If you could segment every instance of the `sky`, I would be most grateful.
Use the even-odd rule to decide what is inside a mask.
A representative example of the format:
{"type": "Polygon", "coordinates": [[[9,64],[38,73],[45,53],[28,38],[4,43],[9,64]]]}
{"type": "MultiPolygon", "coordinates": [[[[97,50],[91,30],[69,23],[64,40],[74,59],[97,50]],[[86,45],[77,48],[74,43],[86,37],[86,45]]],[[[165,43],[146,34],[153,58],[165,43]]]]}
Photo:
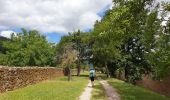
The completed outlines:
{"type": "MultiPolygon", "coordinates": [[[[104,15],[106,10],[111,9],[112,5],[112,0],[0,0],[0,35],[3,36],[10,38],[10,34],[14,32],[14,33],[21,32],[20,28],[24,28],[28,30],[36,29],[37,30],[42,34],[46,36],[47,40],[50,42],[55,43],[59,42],[61,36],[65,35],[69,32],[75,31],[79,29],[82,31],[88,31],[93,28],[93,26],[96,20],[100,20],[104,15]]],[[[156,0],[159,1],[169,1],[170,3],[170,0],[156,0]]]]}
{"type": "Polygon", "coordinates": [[[100,20],[104,15],[105,11],[111,8],[112,4],[112,0],[0,0],[0,36],[4,36],[9,38],[11,33],[14,32],[16,33],[22,31],[19,29],[24,28],[28,30],[36,29],[37,30],[42,34],[46,36],[49,42],[59,42],[61,36],[65,35],[69,32],[75,31],[79,29],[82,31],[87,31],[93,28],[93,26],[96,20],[100,20]]]}

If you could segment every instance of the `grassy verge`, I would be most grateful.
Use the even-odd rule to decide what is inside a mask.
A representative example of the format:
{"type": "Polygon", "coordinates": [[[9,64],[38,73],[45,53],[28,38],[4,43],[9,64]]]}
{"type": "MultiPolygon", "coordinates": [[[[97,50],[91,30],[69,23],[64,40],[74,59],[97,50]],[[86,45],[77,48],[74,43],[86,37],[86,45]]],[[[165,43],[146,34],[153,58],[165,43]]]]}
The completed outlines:
{"type": "Polygon", "coordinates": [[[104,91],[104,89],[98,80],[95,81],[95,86],[93,88],[91,99],[92,100],[107,100],[107,97],[104,91]]]}
{"type": "Polygon", "coordinates": [[[113,79],[109,79],[108,81],[110,85],[111,85],[118,90],[118,92],[120,95],[122,100],[170,100],[170,98],[168,98],[164,96],[151,91],[140,87],[129,84],[119,80],[113,79]]]}
{"type": "Polygon", "coordinates": [[[74,100],[78,99],[79,96],[86,86],[88,82],[88,81],[87,77],[75,77],[77,76],[73,77],[73,81],[69,82],[68,82],[66,77],[64,77],[58,78],[54,80],[44,81],[44,82],[33,85],[28,86],[24,88],[13,91],[8,92],[1,94],[0,95],[0,100],[74,100]]]}

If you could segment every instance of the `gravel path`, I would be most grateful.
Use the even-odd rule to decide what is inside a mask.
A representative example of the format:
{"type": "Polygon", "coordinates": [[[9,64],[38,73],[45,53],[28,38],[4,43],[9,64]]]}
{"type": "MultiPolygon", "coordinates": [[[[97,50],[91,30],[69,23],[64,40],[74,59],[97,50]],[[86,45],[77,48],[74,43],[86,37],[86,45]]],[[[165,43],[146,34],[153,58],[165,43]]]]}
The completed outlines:
{"type": "Polygon", "coordinates": [[[90,100],[91,96],[92,88],[93,90],[90,80],[86,88],[85,89],[85,90],[79,98],[79,100],[90,100]]]}
{"type": "MultiPolygon", "coordinates": [[[[105,92],[107,96],[108,100],[121,100],[119,95],[116,90],[117,89],[115,89],[111,86],[110,86],[106,80],[100,80],[100,82],[104,88],[105,90],[105,92]]],[[[84,91],[79,98],[79,100],[90,100],[91,96],[92,89],[93,89],[91,85],[91,84],[90,80],[87,86],[84,91]]]]}
{"type": "Polygon", "coordinates": [[[105,92],[108,98],[108,100],[120,100],[120,96],[119,95],[116,91],[116,89],[112,88],[113,87],[109,85],[107,81],[103,80],[100,81],[100,82],[104,88],[105,90],[105,92]]]}

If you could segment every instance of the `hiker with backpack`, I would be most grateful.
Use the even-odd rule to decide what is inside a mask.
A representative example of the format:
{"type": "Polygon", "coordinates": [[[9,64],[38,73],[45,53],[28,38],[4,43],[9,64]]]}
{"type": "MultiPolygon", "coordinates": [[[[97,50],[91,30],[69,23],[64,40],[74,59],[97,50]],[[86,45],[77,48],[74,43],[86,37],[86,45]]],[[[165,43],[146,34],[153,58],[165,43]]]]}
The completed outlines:
{"type": "Polygon", "coordinates": [[[95,73],[95,70],[91,68],[90,71],[89,77],[91,81],[92,86],[94,86],[95,73]]]}

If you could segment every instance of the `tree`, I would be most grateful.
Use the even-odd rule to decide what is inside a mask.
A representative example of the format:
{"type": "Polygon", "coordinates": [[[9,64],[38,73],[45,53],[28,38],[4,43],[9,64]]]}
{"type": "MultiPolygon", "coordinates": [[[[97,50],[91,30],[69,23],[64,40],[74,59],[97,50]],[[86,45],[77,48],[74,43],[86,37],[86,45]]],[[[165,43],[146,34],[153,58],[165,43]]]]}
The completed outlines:
{"type": "Polygon", "coordinates": [[[81,43],[80,30],[76,31],[78,32],[74,32],[73,31],[72,36],[73,34],[72,39],[73,37],[72,41],[74,45],[73,44],[73,48],[78,52],[76,59],[77,57],[77,62],[76,60],[77,64],[77,76],[81,75],[80,74],[81,68],[81,60],[80,62],[81,56],[81,50],[82,52],[81,48],[82,49],[81,45],[82,47],[81,43]]]}
{"type": "Polygon", "coordinates": [[[79,65],[82,57],[91,62],[96,66],[101,68],[105,68],[106,72],[108,76],[114,75],[117,70],[119,71],[123,69],[125,74],[126,81],[134,83],[138,80],[142,79],[142,75],[147,74],[153,74],[154,77],[161,78],[166,76],[170,74],[169,68],[169,64],[170,58],[169,51],[170,38],[169,40],[170,25],[170,21],[164,19],[169,11],[170,5],[165,3],[163,6],[164,10],[160,10],[160,4],[153,1],[155,0],[113,0],[113,4],[114,4],[112,9],[107,11],[105,15],[101,21],[96,21],[93,31],[87,33],[78,31],[79,32],[73,32],[68,38],[68,40],[74,40],[72,41],[66,41],[74,44],[72,45],[78,53],[78,57],[79,65]],[[167,24],[164,26],[160,25],[163,21],[167,21],[167,24]],[[88,58],[92,57],[92,59],[88,58]]]}
{"type": "Polygon", "coordinates": [[[71,70],[74,63],[75,63],[78,52],[75,50],[74,51],[73,44],[71,38],[71,36],[63,36],[61,39],[60,43],[57,45],[57,60],[58,64],[62,66],[64,70],[65,75],[69,76],[68,77],[68,81],[71,81],[71,70]]]}
{"type": "MultiPolygon", "coordinates": [[[[150,44],[149,50],[145,53],[146,57],[150,62],[153,68],[153,73],[154,78],[159,79],[165,78],[166,77],[170,75],[170,44],[170,26],[170,20],[165,20],[165,18],[169,12],[169,4],[167,3],[163,3],[163,7],[164,9],[160,12],[161,14],[161,18],[156,22],[160,22],[159,23],[155,29],[151,29],[148,27],[149,30],[157,30],[157,32],[153,32],[157,34],[154,34],[151,38],[151,36],[147,38],[145,36],[146,42],[148,44],[150,44]],[[164,25],[159,24],[163,22],[165,21],[168,22],[164,25]]],[[[151,24],[149,25],[155,26],[155,23],[151,24]]],[[[154,19],[152,15],[150,19],[154,19]]]]}
{"type": "Polygon", "coordinates": [[[12,36],[11,41],[6,41],[3,43],[3,47],[6,48],[5,55],[6,58],[5,58],[7,62],[3,65],[16,66],[55,66],[54,57],[54,47],[46,40],[45,36],[41,35],[40,34],[39,32],[35,30],[27,31],[24,29],[22,29],[22,32],[17,34],[17,36],[12,36]]]}
{"type": "Polygon", "coordinates": [[[92,32],[92,35],[91,40],[95,39],[92,47],[93,51],[94,59],[97,63],[100,63],[100,65],[108,67],[109,70],[112,74],[116,69],[123,68],[120,66],[124,66],[126,78],[128,82],[135,82],[135,80],[140,80],[143,74],[148,73],[152,71],[150,65],[150,64],[145,55],[145,51],[146,52],[151,49],[152,45],[147,45],[150,43],[149,42],[153,44],[154,39],[150,40],[148,40],[152,38],[147,38],[147,36],[152,37],[159,32],[160,28],[160,22],[157,16],[158,16],[158,10],[159,6],[157,6],[153,9],[150,9],[153,3],[153,0],[129,0],[131,1],[125,0],[113,0],[114,4],[112,10],[109,10],[101,21],[97,21],[92,32]]]}

